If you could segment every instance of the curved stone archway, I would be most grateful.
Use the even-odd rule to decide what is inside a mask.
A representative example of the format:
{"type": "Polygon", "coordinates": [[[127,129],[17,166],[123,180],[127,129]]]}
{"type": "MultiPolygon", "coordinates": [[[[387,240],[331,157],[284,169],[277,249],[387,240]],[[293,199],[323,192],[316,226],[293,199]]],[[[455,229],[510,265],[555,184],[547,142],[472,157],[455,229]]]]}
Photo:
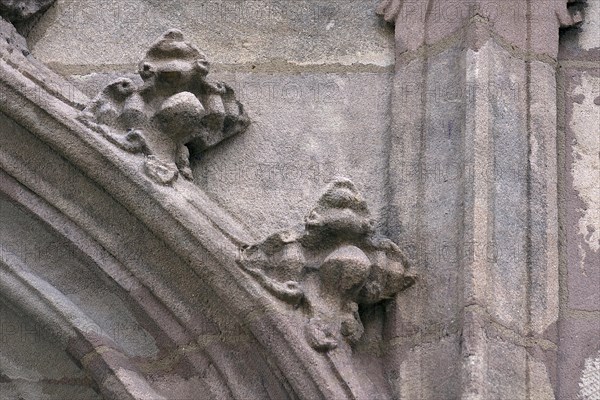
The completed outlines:
{"type": "MultiPolygon", "coordinates": [[[[562,134],[572,115],[555,115],[567,103],[581,102],[588,115],[598,102],[589,83],[570,82],[558,53],[558,29],[579,24],[585,4],[568,0],[517,0],[493,4],[484,1],[450,4],[436,0],[382,0],[377,12],[395,25],[396,65],[357,65],[359,85],[345,83],[347,53],[333,64],[273,61],[225,68],[224,79],[258,70],[249,82],[267,86],[272,101],[274,75],[304,75],[306,71],[335,75],[337,93],[349,96],[335,104],[319,80],[307,91],[321,103],[275,107],[261,98],[257,109],[245,108],[234,90],[245,86],[211,81],[208,58],[177,29],[170,29],[149,46],[135,73],[116,79],[91,99],[31,55],[25,40],[11,24],[0,18],[0,356],[0,399],[263,399],[339,400],[545,398],[575,392],[576,382],[557,365],[562,356],[573,371],[585,352],[588,359],[597,353],[597,334],[590,334],[598,308],[583,301],[596,295],[566,293],[576,275],[563,259],[579,249],[562,231],[567,213],[560,197],[570,188],[562,134]],[[302,154],[318,164],[335,145],[341,166],[358,174],[362,182],[335,177],[313,207],[284,208],[260,229],[253,225],[270,212],[268,183],[230,190],[228,179],[218,180],[221,165],[235,166],[242,146],[255,146],[242,156],[241,170],[262,158],[265,144],[270,148],[266,157],[302,154]],[[384,216],[375,222],[358,187],[377,193],[375,205],[384,216]],[[381,107],[365,92],[371,83],[385,90],[381,107]],[[580,342],[564,336],[581,331],[589,348],[567,355],[580,342]],[[561,84],[572,89],[573,99],[560,97],[561,84]],[[292,222],[301,224],[286,230],[269,229],[292,222]],[[203,167],[215,167],[198,183],[203,167]],[[371,132],[370,122],[379,119],[381,126],[371,132]],[[291,139],[289,147],[279,155],[280,145],[291,139]],[[250,205],[239,213],[234,209],[246,202],[250,205]],[[397,243],[379,234],[376,225],[397,243]]],[[[327,17],[326,32],[336,30],[335,7],[328,3],[316,11],[327,17]]],[[[576,59],[564,65],[593,71],[594,62],[576,59]]],[[[595,382],[587,374],[579,396],[589,396],[595,382]]],[[[574,132],[587,141],[576,149],[589,158],[589,133],[574,132]]],[[[392,40],[392,32],[382,23],[372,33],[392,40]]],[[[298,200],[285,191],[273,196],[280,202],[298,200]]],[[[30,29],[36,21],[20,21],[19,33],[30,29]]],[[[233,186],[249,175],[235,169],[233,186]]],[[[56,2],[51,18],[57,18],[63,5],[56,2]]],[[[62,47],[53,41],[42,56],[62,47]]],[[[384,59],[357,53],[356,60],[384,59]]],[[[598,236],[590,223],[587,242],[598,236]]],[[[45,8],[51,0],[27,2],[45,8]]],[[[575,120],[573,130],[590,124],[575,120]]]]}
{"type": "MultiPolygon", "coordinates": [[[[19,259],[8,248],[3,266],[9,278],[32,290],[23,298],[24,289],[2,291],[7,301],[36,321],[48,321],[47,327],[61,326],[57,332],[49,331],[95,382],[93,386],[108,398],[160,398],[173,390],[203,390],[212,398],[235,398],[370,399],[376,391],[387,397],[385,387],[369,389],[370,379],[356,370],[347,354],[334,352],[324,354],[312,348],[304,337],[304,314],[291,312],[286,304],[273,297],[238,264],[239,248],[256,241],[244,226],[227,214],[194,184],[184,179],[161,181],[156,173],[148,173],[147,156],[114,146],[114,141],[92,130],[94,126],[81,119],[81,104],[87,101],[80,92],[67,98],[34,76],[52,75],[54,82],[61,79],[22,53],[3,52],[0,79],[3,94],[2,123],[7,129],[0,140],[0,167],[2,171],[2,189],[13,210],[16,204],[46,229],[51,231],[64,246],[54,247],[86,262],[78,268],[90,275],[88,284],[101,289],[84,296],[85,289],[71,295],[66,288],[79,273],[57,262],[45,269],[19,259]],[[139,332],[150,354],[129,353],[132,337],[110,328],[111,321],[139,332]],[[64,275],[56,284],[42,273],[50,271],[64,275]],[[128,320],[112,320],[119,309],[127,310],[128,320]],[[27,298],[35,299],[36,306],[24,306],[27,298]]],[[[38,250],[38,260],[44,259],[45,246],[34,236],[27,240],[38,250]]]]}

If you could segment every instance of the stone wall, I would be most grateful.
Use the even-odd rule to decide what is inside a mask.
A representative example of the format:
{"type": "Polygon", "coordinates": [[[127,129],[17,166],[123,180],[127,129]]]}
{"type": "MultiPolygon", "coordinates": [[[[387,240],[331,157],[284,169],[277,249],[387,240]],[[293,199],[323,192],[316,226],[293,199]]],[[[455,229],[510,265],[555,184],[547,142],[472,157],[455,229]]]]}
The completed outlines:
{"type": "Polygon", "coordinates": [[[108,1],[66,0],[57,2],[43,17],[28,38],[33,55],[68,78],[92,98],[114,78],[120,76],[136,76],[137,64],[148,47],[168,28],[181,29],[187,39],[205,52],[212,64],[211,77],[231,84],[246,109],[253,123],[247,132],[204,154],[193,162],[194,175],[204,189],[257,233],[260,237],[301,220],[326,183],[338,174],[352,178],[366,195],[382,226],[385,219],[387,138],[389,125],[390,82],[394,61],[393,31],[375,15],[377,0],[326,1],[316,0],[282,1],[254,0],[243,1],[215,0],[196,2],[181,0],[167,2],[151,1],[108,1]]]}
{"type": "MultiPolygon", "coordinates": [[[[64,125],[51,126],[60,131],[60,140],[31,133],[37,125],[17,122],[2,109],[0,138],[0,264],[17,277],[22,263],[34,282],[44,282],[92,320],[92,350],[69,343],[70,359],[45,326],[19,314],[28,307],[28,296],[16,297],[22,286],[0,285],[0,398],[184,398],[202,395],[213,398],[600,400],[600,0],[589,0],[581,7],[585,21],[579,27],[562,30],[558,60],[554,53],[558,28],[554,6],[567,15],[566,0],[486,3],[497,15],[473,12],[470,3],[413,0],[392,27],[375,14],[380,0],[59,0],[31,21],[12,21],[27,38],[16,53],[36,58],[61,76],[45,75],[40,86],[53,86],[72,114],[119,76],[141,83],[137,64],[160,35],[175,27],[203,51],[211,63],[211,78],[229,83],[252,122],[246,131],[190,157],[195,186],[166,190],[146,185],[136,193],[123,192],[129,181],[113,184],[107,176],[123,176],[94,166],[134,165],[109,154],[105,165],[88,147],[73,150],[75,161],[59,154],[58,147],[70,148],[64,125]],[[240,284],[235,275],[218,275],[235,262],[240,246],[302,223],[332,177],[348,176],[356,185],[338,181],[342,198],[348,185],[353,195],[361,191],[375,221],[375,230],[399,244],[418,280],[399,299],[373,305],[352,298],[337,310],[312,290],[311,324],[324,315],[359,322],[355,341],[330,358],[278,334],[297,330],[297,303],[283,305],[276,301],[257,311],[254,303],[240,301],[247,288],[248,299],[270,302],[272,291],[286,299],[297,287],[269,276],[273,272],[247,266],[240,284]],[[190,232],[207,240],[198,244],[186,236],[190,232]]],[[[315,260],[325,255],[306,244],[307,231],[281,232],[253,247],[279,261],[280,253],[271,248],[302,247],[302,257],[315,260]]],[[[348,263],[382,251],[377,237],[331,253],[348,263]]],[[[324,352],[319,324],[310,325],[314,348],[324,352]]]]}
{"type": "Polygon", "coordinates": [[[560,188],[562,240],[561,257],[561,305],[559,329],[560,343],[557,395],[559,399],[578,399],[587,400],[600,398],[600,186],[600,22],[600,1],[588,1],[585,20],[580,30],[569,30],[562,35],[559,59],[559,102],[560,188]]]}

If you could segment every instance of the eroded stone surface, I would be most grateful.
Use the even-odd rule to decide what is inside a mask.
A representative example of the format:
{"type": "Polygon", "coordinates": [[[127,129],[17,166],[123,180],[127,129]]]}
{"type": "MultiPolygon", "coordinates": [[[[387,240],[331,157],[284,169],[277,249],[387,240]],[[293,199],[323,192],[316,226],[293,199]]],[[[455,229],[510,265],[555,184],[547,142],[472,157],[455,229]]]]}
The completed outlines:
{"type": "Polygon", "coordinates": [[[582,370],[581,379],[579,383],[580,389],[578,396],[578,400],[593,400],[600,399],[600,351],[597,356],[593,356],[585,360],[584,370],[582,370]]]}
{"type": "MultiPolygon", "coordinates": [[[[423,46],[432,45],[458,33],[462,28],[474,21],[484,22],[490,29],[512,45],[526,50],[529,45],[534,53],[555,57],[558,50],[558,27],[570,27],[581,23],[583,17],[578,9],[568,10],[569,0],[542,0],[531,2],[523,0],[493,1],[480,0],[448,2],[444,0],[427,1],[423,0],[412,1],[406,0],[381,0],[377,12],[387,21],[396,24],[397,52],[413,51],[423,46]],[[527,38],[528,28],[532,35],[527,38]]],[[[476,43],[484,38],[480,36],[475,38],[476,43]]]]}
{"type": "Polygon", "coordinates": [[[241,255],[240,265],[274,296],[298,309],[305,315],[305,338],[315,350],[325,352],[337,348],[343,339],[353,345],[363,336],[364,328],[359,313],[359,305],[373,304],[386,299],[392,299],[397,293],[413,284],[415,278],[409,271],[401,250],[388,239],[375,235],[367,204],[351,181],[339,177],[329,187],[306,217],[304,228],[276,233],[258,244],[245,248],[241,255]]]}
{"type": "MultiPolygon", "coordinates": [[[[449,2],[388,1],[388,14],[403,5],[401,46],[426,43],[440,46],[399,69],[395,95],[413,97],[391,111],[400,123],[389,125],[390,72],[382,68],[366,74],[346,67],[351,64],[391,65],[390,35],[382,35],[371,10],[374,1],[347,2],[349,17],[336,18],[336,2],[302,1],[284,4],[265,21],[240,11],[261,10],[262,1],[240,3],[240,10],[219,1],[198,3],[198,7],[218,6],[212,18],[187,3],[64,1],[42,20],[31,39],[35,53],[67,74],[127,70],[153,37],[176,21],[187,23],[195,42],[206,44],[219,62],[232,64],[219,73],[238,80],[257,123],[249,133],[194,161],[194,174],[208,193],[262,235],[296,220],[323,181],[335,173],[351,174],[380,214],[377,225],[415,251],[426,282],[396,303],[380,304],[378,295],[361,296],[371,283],[375,264],[398,253],[384,250],[357,237],[374,231],[360,204],[350,207],[358,216],[350,222],[324,199],[305,227],[274,235],[257,246],[256,253],[268,252],[267,261],[247,270],[285,307],[304,318],[305,339],[325,357],[347,345],[360,348],[365,375],[379,377],[382,388],[391,382],[397,398],[437,399],[442,392],[447,398],[461,397],[462,368],[481,363],[480,397],[552,399],[554,365],[538,354],[538,342],[554,357],[557,285],[554,233],[556,226],[551,203],[557,196],[551,171],[564,166],[554,164],[554,64],[520,59],[529,39],[535,57],[552,54],[559,25],[576,23],[563,1],[449,2]],[[479,20],[484,27],[492,19],[505,49],[483,45],[470,52],[465,72],[464,43],[442,43],[470,20],[479,20]],[[465,234],[462,207],[474,176],[477,206],[471,216],[482,230],[475,235],[465,234]],[[477,298],[462,292],[465,278],[457,273],[467,261],[474,265],[474,288],[485,295],[477,298]],[[481,332],[463,331],[462,308],[465,304],[481,314],[481,332]],[[340,238],[340,243],[301,241],[324,226],[340,238]],[[296,21],[296,10],[312,12],[316,4],[323,21],[296,21]],[[367,318],[360,307],[375,302],[381,313],[367,318]],[[431,4],[431,20],[425,32],[418,27],[431,4]],[[535,336],[535,346],[521,337],[526,324],[535,336]],[[474,126],[464,119],[465,104],[476,115],[474,126]],[[472,338],[483,340],[487,353],[474,351],[472,338]],[[462,150],[473,143],[473,159],[463,158],[462,150]],[[474,83],[477,99],[465,85],[465,75],[474,83]],[[465,124],[478,142],[464,139],[465,124]],[[366,333],[368,319],[377,327],[366,333]],[[421,6],[417,15],[405,7],[421,6]],[[468,7],[482,3],[481,13],[468,7]],[[527,26],[527,14],[533,14],[533,24],[527,26]],[[387,342],[379,336],[384,324],[387,342]],[[254,62],[265,63],[254,72],[254,62]],[[428,138],[421,147],[416,138],[428,138]],[[536,250],[527,252],[528,240],[536,250]]],[[[577,255],[565,274],[568,307],[560,344],[563,354],[559,368],[566,398],[593,395],[598,313],[594,263],[590,262],[596,231],[587,230],[594,215],[594,194],[587,174],[595,169],[589,117],[600,100],[588,94],[595,81],[586,78],[573,86],[573,145],[566,150],[574,162],[567,169],[581,197],[572,208],[567,239],[577,255]]],[[[223,324],[201,337],[201,345],[191,349],[179,342],[178,353],[190,353],[209,343],[217,362],[202,361],[201,376],[187,377],[190,368],[182,362],[172,376],[154,378],[165,397],[206,394],[205,377],[216,393],[226,393],[215,366],[240,380],[230,379],[234,397],[251,398],[251,393],[285,399],[285,389],[266,389],[262,376],[274,376],[268,368],[239,361],[256,355],[218,346],[221,341],[233,340],[234,319],[227,315],[223,324]]],[[[189,174],[185,149],[164,152],[161,139],[149,144],[142,131],[123,126],[122,136],[110,137],[125,150],[147,154],[146,173],[159,183],[170,184],[180,175],[189,174]],[[152,153],[168,154],[168,164],[152,153]]],[[[204,100],[187,87],[151,105],[155,118],[172,136],[185,136],[175,119],[193,120],[203,114],[204,100]]],[[[159,280],[187,294],[194,293],[195,275],[180,273],[184,263],[160,256],[168,252],[153,242],[141,252],[157,251],[140,263],[136,275],[165,264],[159,280]]],[[[98,93],[94,86],[107,87],[103,106],[132,98],[146,84],[140,75],[98,85],[105,77],[90,75],[79,77],[90,94],[98,93]]],[[[179,304],[166,302],[186,321],[196,319],[205,299],[202,292],[179,304]]],[[[109,225],[104,236],[124,243],[123,253],[148,234],[134,226],[118,239],[109,225]]],[[[123,346],[150,357],[155,348],[128,337],[123,346]]],[[[134,98],[127,107],[127,119],[137,125],[146,125],[134,98]]],[[[40,159],[37,146],[18,150],[23,159],[40,159]]],[[[586,28],[581,44],[590,51],[578,61],[589,59],[594,48],[586,28]]],[[[161,69],[164,54],[151,54],[145,60],[161,69]]],[[[119,126],[119,116],[110,117],[110,110],[101,117],[119,126]]],[[[98,297],[98,301],[110,309],[112,296],[98,297]]],[[[131,383],[132,375],[120,369],[120,380],[131,383]]],[[[88,203],[83,192],[73,202],[88,203]]],[[[25,46],[10,45],[11,50],[28,51],[25,46]]],[[[117,213],[119,224],[132,222],[117,213]]],[[[170,365],[171,354],[159,363],[170,365]]],[[[141,396],[134,381],[130,390],[141,396]]],[[[348,385],[361,386],[350,378],[348,385]]]]}
{"type": "Polygon", "coordinates": [[[600,57],[600,2],[593,0],[587,0],[589,1],[576,3],[576,6],[581,9],[584,16],[584,21],[575,29],[567,29],[562,32],[560,43],[560,50],[559,59],[564,60],[597,61],[600,57]]]}
{"type": "Polygon", "coordinates": [[[37,400],[67,398],[75,400],[101,400],[100,395],[94,391],[92,380],[86,374],[82,369],[73,362],[56,341],[39,323],[15,312],[14,307],[7,304],[0,297],[0,346],[2,350],[0,354],[0,399],[26,399],[37,400]]]}
{"type": "Polygon", "coordinates": [[[559,59],[561,65],[559,79],[559,95],[563,100],[559,115],[564,121],[564,146],[562,150],[565,163],[560,202],[563,216],[565,266],[562,272],[563,280],[561,306],[559,361],[557,368],[558,385],[557,398],[600,399],[598,370],[597,365],[600,346],[600,244],[599,230],[600,212],[598,201],[600,197],[600,168],[599,161],[600,147],[598,127],[600,123],[600,73],[597,66],[600,61],[600,33],[599,24],[600,2],[591,0],[580,5],[586,18],[578,29],[565,31],[562,37],[559,59]]]}
{"type": "Polygon", "coordinates": [[[36,14],[41,13],[53,4],[55,0],[0,0],[0,15],[1,15],[11,21],[16,22],[22,21],[32,17],[36,14]]]}
{"type": "Polygon", "coordinates": [[[380,24],[375,14],[375,0],[306,0],[284,1],[258,0],[244,1],[216,0],[205,2],[193,2],[181,0],[167,2],[136,0],[123,1],[107,0],[101,3],[93,0],[70,0],[59,2],[45,15],[31,34],[33,51],[42,61],[63,66],[85,66],[90,73],[99,65],[131,65],[137,62],[137,55],[151,45],[152,39],[174,25],[179,28],[210,55],[213,62],[240,65],[249,65],[259,63],[289,62],[288,71],[297,65],[326,64],[371,64],[383,66],[393,65],[393,42],[388,30],[380,24]],[[72,40],[87,44],[66,50],[65,44],[72,40]]]}
{"type": "Polygon", "coordinates": [[[586,6],[584,10],[585,14],[585,18],[582,29],[578,36],[578,43],[581,50],[589,51],[594,49],[599,50],[600,48],[600,2],[592,0],[586,1],[586,6]]]}
{"type": "Polygon", "coordinates": [[[143,81],[141,87],[129,78],[119,78],[107,86],[82,113],[80,120],[122,149],[132,153],[141,153],[146,156],[145,171],[156,182],[167,185],[174,183],[179,173],[187,179],[193,179],[189,158],[189,147],[198,153],[231,136],[241,132],[248,126],[249,120],[242,106],[236,99],[232,88],[227,84],[208,81],[209,64],[204,54],[197,48],[184,40],[180,30],[171,29],[150,47],[145,57],[140,63],[138,72],[143,81]]]}
{"type": "MultiPolygon", "coordinates": [[[[600,188],[598,184],[600,177],[600,160],[598,156],[600,149],[600,137],[596,128],[600,122],[600,105],[598,101],[600,94],[600,77],[596,74],[591,74],[583,71],[580,76],[580,84],[573,88],[570,94],[574,100],[570,126],[574,134],[572,145],[573,159],[572,173],[574,188],[577,192],[582,202],[581,217],[578,222],[579,234],[584,243],[594,252],[600,252],[600,188]]],[[[582,256],[582,263],[585,264],[585,260],[582,256]]]]}

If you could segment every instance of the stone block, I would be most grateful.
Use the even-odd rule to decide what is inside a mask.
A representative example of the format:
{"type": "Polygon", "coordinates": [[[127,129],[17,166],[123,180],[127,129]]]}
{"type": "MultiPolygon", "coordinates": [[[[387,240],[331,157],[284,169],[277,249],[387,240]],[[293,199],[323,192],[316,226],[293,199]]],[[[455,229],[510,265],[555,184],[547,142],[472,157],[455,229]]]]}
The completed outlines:
{"type": "Polygon", "coordinates": [[[390,73],[386,70],[372,73],[309,73],[297,75],[250,73],[214,74],[230,83],[244,105],[252,123],[246,132],[230,139],[223,145],[192,157],[192,166],[196,183],[233,214],[242,220],[260,237],[296,224],[303,219],[327,182],[339,175],[352,179],[365,194],[379,226],[383,226],[385,221],[386,169],[383,157],[388,151],[386,144],[389,86],[390,73]]]}
{"type": "Polygon", "coordinates": [[[189,40],[202,49],[215,63],[234,64],[240,66],[281,61],[290,65],[319,64],[371,64],[386,66],[393,65],[393,33],[379,21],[375,13],[375,4],[373,0],[327,1],[314,0],[282,1],[257,0],[243,1],[217,0],[205,2],[191,2],[184,0],[165,2],[136,0],[122,1],[111,0],[100,3],[90,0],[71,0],[59,2],[45,14],[30,35],[32,53],[42,61],[63,69],[79,69],[81,73],[110,69],[120,65],[134,65],[142,54],[160,34],[170,28],[180,28],[189,40]]]}
{"type": "Polygon", "coordinates": [[[597,155],[600,150],[600,138],[596,127],[600,125],[600,71],[568,69],[564,73],[566,94],[565,101],[565,121],[566,125],[565,140],[566,174],[565,212],[567,274],[568,307],[581,310],[595,311],[600,310],[600,268],[600,197],[600,162],[597,155]]]}
{"type": "Polygon", "coordinates": [[[560,347],[558,363],[559,387],[557,398],[562,399],[573,399],[592,400],[594,395],[584,396],[579,394],[590,393],[590,389],[593,389],[593,385],[598,383],[597,369],[594,365],[600,357],[600,322],[599,313],[577,313],[571,312],[560,321],[560,347]]]}

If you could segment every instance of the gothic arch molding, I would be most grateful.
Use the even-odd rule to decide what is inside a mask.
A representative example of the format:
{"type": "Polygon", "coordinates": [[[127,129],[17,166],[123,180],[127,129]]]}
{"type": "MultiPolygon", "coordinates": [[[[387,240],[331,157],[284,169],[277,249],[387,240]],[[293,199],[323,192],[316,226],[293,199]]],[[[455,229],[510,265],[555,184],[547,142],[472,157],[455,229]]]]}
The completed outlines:
{"type": "MultiPolygon", "coordinates": [[[[14,127],[8,135],[2,135],[0,158],[3,180],[14,201],[25,206],[24,193],[28,191],[35,202],[44,202],[55,211],[55,216],[37,215],[44,223],[60,230],[68,220],[83,233],[80,241],[64,236],[85,257],[93,259],[96,247],[107,252],[112,263],[125,266],[127,270],[117,271],[96,262],[103,273],[114,279],[120,274],[123,281],[118,283],[129,293],[131,301],[154,322],[161,334],[174,341],[177,336],[199,340],[215,341],[213,360],[228,352],[217,333],[222,329],[239,330],[238,335],[246,347],[245,357],[273,377],[272,382],[253,382],[253,368],[233,368],[225,360],[213,362],[224,376],[232,398],[294,398],[317,399],[369,398],[368,379],[359,375],[342,357],[316,352],[305,340],[300,316],[289,312],[237,264],[240,246],[256,241],[240,223],[234,220],[192,183],[181,179],[168,186],[157,184],[153,178],[144,174],[144,159],[116,147],[77,119],[86,97],[77,91],[67,97],[61,91],[60,78],[22,52],[15,52],[9,47],[3,49],[0,69],[1,111],[14,127]],[[203,323],[218,326],[213,338],[198,331],[203,323]],[[163,313],[147,310],[153,307],[152,303],[162,305],[163,313]],[[143,284],[136,282],[136,275],[145,280],[143,284]],[[202,312],[208,313],[207,322],[203,321],[202,312]],[[178,304],[186,304],[188,309],[182,310],[178,304]]],[[[96,378],[98,387],[115,398],[144,398],[131,380],[115,372],[96,378]]],[[[89,338],[79,337],[76,347],[88,348],[98,344],[89,338]]],[[[78,332],[82,329],[67,318],[64,323],[66,332],[78,332]]],[[[141,385],[147,384],[142,370],[137,376],[141,385]]],[[[61,318],[67,312],[63,309],[58,311],[61,318]]]]}

